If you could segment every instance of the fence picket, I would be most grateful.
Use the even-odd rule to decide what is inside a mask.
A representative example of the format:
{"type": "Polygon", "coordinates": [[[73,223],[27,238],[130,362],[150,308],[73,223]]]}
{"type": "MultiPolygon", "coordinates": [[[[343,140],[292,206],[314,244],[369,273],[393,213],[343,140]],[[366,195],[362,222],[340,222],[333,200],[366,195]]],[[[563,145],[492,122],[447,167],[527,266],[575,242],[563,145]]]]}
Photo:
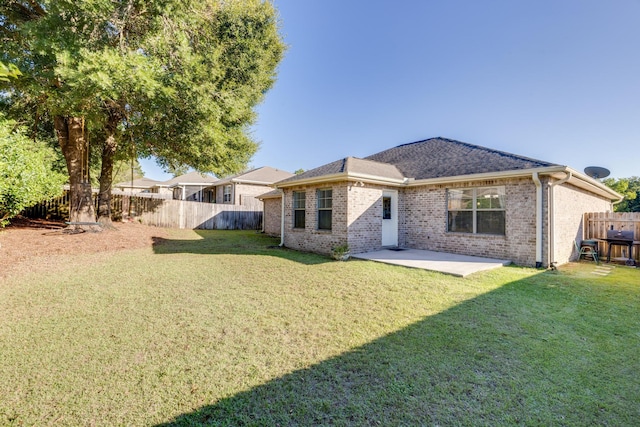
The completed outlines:
{"type": "MultiPolygon", "coordinates": [[[[635,242],[640,241],[640,212],[594,212],[594,213],[584,213],[584,220],[585,240],[598,240],[598,250],[601,255],[606,253],[607,249],[607,244],[604,240],[607,236],[607,230],[613,229],[618,230],[633,230],[635,242]]],[[[612,258],[623,258],[623,251],[628,250],[624,247],[616,245],[612,246],[611,255],[612,258]]],[[[636,243],[633,247],[633,256],[636,262],[640,262],[640,245],[636,243]]]]}
{"type": "MultiPolygon", "coordinates": [[[[117,221],[133,221],[155,226],[169,228],[202,229],[240,229],[259,230],[262,226],[262,206],[255,204],[249,206],[208,203],[167,199],[145,194],[146,195],[112,195],[112,220],[117,221]]],[[[68,218],[68,192],[62,196],[39,204],[22,212],[25,217],[65,220],[68,218]]],[[[93,200],[97,203],[97,197],[93,200]]]]}

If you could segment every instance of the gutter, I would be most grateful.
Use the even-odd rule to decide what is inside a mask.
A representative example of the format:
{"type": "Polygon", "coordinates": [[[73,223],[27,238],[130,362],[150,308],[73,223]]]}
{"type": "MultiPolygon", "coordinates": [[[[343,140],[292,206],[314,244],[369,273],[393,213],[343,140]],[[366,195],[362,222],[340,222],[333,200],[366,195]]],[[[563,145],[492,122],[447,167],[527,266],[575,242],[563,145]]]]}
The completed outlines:
{"type": "Polygon", "coordinates": [[[285,195],[284,190],[280,189],[281,193],[281,237],[280,242],[278,246],[280,247],[284,247],[284,237],[285,215],[285,195]]]}
{"type": "Polygon", "coordinates": [[[536,238],[535,250],[536,252],[535,259],[535,268],[542,268],[543,231],[543,199],[542,201],[543,193],[542,184],[539,178],[538,172],[534,172],[531,176],[536,187],[536,238]]]}
{"type": "Polygon", "coordinates": [[[317,184],[340,181],[360,181],[368,183],[400,186],[404,186],[409,180],[405,178],[390,178],[365,174],[350,173],[339,173],[297,180],[289,182],[280,182],[273,184],[277,188],[282,188],[298,186],[310,184],[317,184]]]}
{"type": "Polygon", "coordinates": [[[549,192],[549,256],[550,264],[549,264],[552,269],[555,269],[557,263],[555,260],[555,217],[554,194],[554,187],[562,184],[568,181],[572,178],[572,172],[567,170],[566,176],[558,181],[550,183],[549,186],[550,191],[549,192]]]}

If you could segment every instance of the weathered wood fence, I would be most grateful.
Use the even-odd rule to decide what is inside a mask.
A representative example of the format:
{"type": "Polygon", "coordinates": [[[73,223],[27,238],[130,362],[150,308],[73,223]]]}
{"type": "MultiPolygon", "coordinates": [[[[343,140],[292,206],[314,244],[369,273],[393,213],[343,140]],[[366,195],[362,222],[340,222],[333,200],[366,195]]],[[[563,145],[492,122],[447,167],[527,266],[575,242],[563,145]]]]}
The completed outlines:
{"type": "MultiPolygon", "coordinates": [[[[640,262],[640,212],[594,212],[594,213],[584,213],[583,232],[583,240],[598,240],[598,252],[602,255],[606,256],[607,244],[604,240],[607,236],[607,230],[623,230],[627,231],[632,230],[634,233],[634,237],[633,256],[637,262],[640,262]]],[[[626,247],[614,245],[611,252],[611,258],[627,258],[626,247]]]]}
{"type": "MultiPolygon", "coordinates": [[[[170,228],[197,229],[244,229],[257,230],[261,228],[263,215],[262,207],[256,204],[246,205],[239,205],[218,204],[166,199],[156,197],[152,194],[146,195],[112,195],[112,220],[117,221],[134,221],[149,225],[170,228]]],[[[24,211],[23,215],[32,218],[40,218],[64,220],[68,219],[69,205],[68,193],[61,197],[45,202],[24,211]]]]}
{"type": "Polygon", "coordinates": [[[253,207],[223,204],[218,204],[176,200],[167,200],[122,196],[122,203],[121,210],[123,220],[129,220],[138,221],[144,224],[170,228],[193,229],[251,229],[256,230],[261,228],[263,212],[253,207]]]}

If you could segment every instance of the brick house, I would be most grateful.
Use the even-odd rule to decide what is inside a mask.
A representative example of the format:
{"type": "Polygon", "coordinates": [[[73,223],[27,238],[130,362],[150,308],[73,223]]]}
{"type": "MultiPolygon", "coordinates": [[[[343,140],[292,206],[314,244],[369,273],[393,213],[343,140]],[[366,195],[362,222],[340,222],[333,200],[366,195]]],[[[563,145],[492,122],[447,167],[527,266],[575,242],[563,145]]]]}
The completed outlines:
{"type": "Polygon", "coordinates": [[[218,181],[207,189],[213,193],[215,197],[215,203],[255,206],[259,201],[256,197],[271,189],[271,185],[277,182],[294,176],[294,174],[267,166],[264,167],[256,168],[218,181]]]}
{"type": "Polygon", "coordinates": [[[517,264],[527,266],[546,266],[565,263],[575,256],[574,242],[581,239],[583,213],[591,211],[611,211],[613,202],[622,199],[619,195],[601,183],[568,167],[444,138],[433,138],[395,147],[362,159],[350,157],[330,163],[278,182],[274,186],[277,190],[263,195],[265,218],[265,232],[280,235],[284,246],[294,249],[328,254],[334,246],[347,243],[352,253],[361,253],[391,247],[422,249],[511,260],[517,264]]]}

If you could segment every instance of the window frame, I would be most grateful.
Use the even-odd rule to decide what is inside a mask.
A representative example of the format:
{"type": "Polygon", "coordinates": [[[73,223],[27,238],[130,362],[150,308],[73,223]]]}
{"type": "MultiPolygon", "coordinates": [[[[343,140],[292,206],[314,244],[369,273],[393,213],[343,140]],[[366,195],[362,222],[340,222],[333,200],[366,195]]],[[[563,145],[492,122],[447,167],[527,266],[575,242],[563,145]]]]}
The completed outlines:
{"type": "Polygon", "coordinates": [[[317,229],[323,231],[332,231],[332,205],[333,195],[332,197],[333,189],[331,188],[320,188],[316,190],[317,208],[317,229]],[[326,224],[327,216],[328,218],[328,227],[326,224]],[[327,198],[327,192],[329,196],[327,198]]]}
{"type": "Polygon", "coordinates": [[[292,191],[292,206],[293,210],[292,227],[295,229],[306,229],[306,191],[292,191]],[[301,220],[301,224],[297,222],[301,220]],[[303,196],[301,197],[295,197],[297,196],[303,196]]]}
{"type": "Polygon", "coordinates": [[[232,201],[232,185],[230,184],[228,184],[223,186],[223,203],[231,203],[232,201]],[[228,193],[227,191],[228,189],[228,193]]]}
{"type": "Polygon", "coordinates": [[[446,205],[447,211],[447,232],[454,233],[465,233],[481,235],[498,236],[506,236],[506,193],[505,186],[496,185],[496,186],[453,188],[447,189],[446,205]],[[453,213],[466,213],[462,220],[471,216],[471,227],[468,226],[461,230],[456,230],[455,227],[456,218],[451,215],[453,213]],[[496,229],[500,232],[491,232],[491,225],[483,222],[479,218],[483,216],[498,223],[498,227],[496,229]],[[460,207],[453,210],[451,205],[454,200],[459,201],[460,207]],[[461,197],[451,198],[454,192],[460,194],[461,197]],[[501,217],[491,218],[496,213],[501,213],[501,217]],[[489,206],[479,206],[488,200],[489,206]],[[492,205],[497,201],[497,206],[492,205]],[[469,207],[464,207],[465,203],[469,207]]]}

